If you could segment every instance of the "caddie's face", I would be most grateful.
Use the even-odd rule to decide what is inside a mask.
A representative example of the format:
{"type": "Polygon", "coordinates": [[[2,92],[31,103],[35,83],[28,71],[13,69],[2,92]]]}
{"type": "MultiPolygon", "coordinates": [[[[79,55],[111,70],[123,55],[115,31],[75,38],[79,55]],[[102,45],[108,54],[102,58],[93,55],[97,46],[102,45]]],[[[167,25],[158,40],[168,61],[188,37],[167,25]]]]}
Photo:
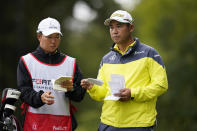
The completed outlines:
{"type": "Polygon", "coordinates": [[[114,20],[112,20],[109,25],[110,29],[110,31],[111,39],[115,42],[113,43],[122,44],[128,43],[131,39],[131,32],[133,32],[133,25],[129,25],[129,27],[127,23],[121,23],[114,20]]]}
{"type": "Polygon", "coordinates": [[[46,53],[54,53],[57,49],[59,46],[60,41],[61,39],[61,35],[58,33],[54,33],[48,36],[44,36],[43,34],[37,34],[37,37],[40,42],[40,46],[45,52],[46,53]]]}

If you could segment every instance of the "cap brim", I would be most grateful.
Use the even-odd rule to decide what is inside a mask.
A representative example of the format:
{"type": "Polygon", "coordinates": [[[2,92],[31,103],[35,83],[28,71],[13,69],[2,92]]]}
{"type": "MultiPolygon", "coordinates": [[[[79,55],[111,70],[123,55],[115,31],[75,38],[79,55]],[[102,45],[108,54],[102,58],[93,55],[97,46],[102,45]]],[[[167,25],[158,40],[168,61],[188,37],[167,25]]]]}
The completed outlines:
{"type": "Polygon", "coordinates": [[[121,23],[128,23],[132,24],[130,22],[126,20],[122,20],[113,18],[113,19],[108,18],[108,20],[107,18],[104,22],[104,25],[109,26],[109,25],[112,20],[117,21],[121,23]]]}
{"type": "Polygon", "coordinates": [[[50,35],[54,33],[59,33],[62,37],[62,33],[58,30],[54,29],[49,29],[51,30],[42,31],[42,33],[45,37],[46,36],[50,35]]]}

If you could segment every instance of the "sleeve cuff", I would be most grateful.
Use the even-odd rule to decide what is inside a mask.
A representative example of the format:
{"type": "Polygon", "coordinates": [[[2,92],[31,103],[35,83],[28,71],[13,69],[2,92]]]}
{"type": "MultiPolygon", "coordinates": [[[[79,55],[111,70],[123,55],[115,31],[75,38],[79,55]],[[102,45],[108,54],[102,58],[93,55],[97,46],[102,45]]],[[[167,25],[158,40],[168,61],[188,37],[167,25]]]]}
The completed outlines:
{"type": "Polygon", "coordinates": [[[93,85],[94,86],[90,89],[86,91],[89,93],[91,93],[95,92],[95,85],[93,85]]]}
{"type": "Polygon", "coordinates": [[[137,89],[135,88],[131,88],[131,99],[134,99],[137,93],[137,89]]]}

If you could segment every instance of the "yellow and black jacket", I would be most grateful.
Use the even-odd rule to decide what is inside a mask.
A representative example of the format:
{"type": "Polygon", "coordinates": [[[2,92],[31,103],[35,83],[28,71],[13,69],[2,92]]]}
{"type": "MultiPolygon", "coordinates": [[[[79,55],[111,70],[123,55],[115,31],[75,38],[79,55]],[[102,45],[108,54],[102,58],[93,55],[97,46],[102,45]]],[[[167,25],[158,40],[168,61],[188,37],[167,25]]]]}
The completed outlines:
{"type": "Polygon", "coordinates": [[[116,127],[146,127],[153,126],[155,122],[157,113],[156,110],[156,105],[157,97],[164,93],[168,89],[168,85],[166,72],[165,67],[160,56],[155,49],[151,47],[141,43],[136,37],[135,39],[135,43],[129,47],[126,53],[122,54],[116,50],[115,50],[113,46],[111,51],[103,57],[101,62],[99,71],[97,79],[103,80],[104,82],[103,86],[98,86],[94,85],[94,87],[88,91],[88,92],[93,99],[99,101],[104,101],[102,109],[101,118],[102,123],[116,127]],[[111,95],[109,84],[111,74],[120,74],[124,76],[125,80],[125,87],[131,89],[131,100],[125,102],[108,100],[104,100],[105,97],[111,95]]]}

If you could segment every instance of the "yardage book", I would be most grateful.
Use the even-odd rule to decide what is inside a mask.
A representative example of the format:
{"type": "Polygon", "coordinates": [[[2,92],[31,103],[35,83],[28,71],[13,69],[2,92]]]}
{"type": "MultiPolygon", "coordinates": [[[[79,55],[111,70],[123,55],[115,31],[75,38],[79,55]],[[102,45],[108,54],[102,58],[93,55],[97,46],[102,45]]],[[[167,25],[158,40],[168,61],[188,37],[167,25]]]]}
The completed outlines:
{"type": "Polygon", "coordinates": [[[53,86],[54,91],[55,90],[67,92],[67,89],[66,88],[62,88],[61,85],[61,83],[65,82],[67,80],[72,80],[72,77],[66,76],[62,76],[57,79],[56,80],[52,80],[53,86]]]}

